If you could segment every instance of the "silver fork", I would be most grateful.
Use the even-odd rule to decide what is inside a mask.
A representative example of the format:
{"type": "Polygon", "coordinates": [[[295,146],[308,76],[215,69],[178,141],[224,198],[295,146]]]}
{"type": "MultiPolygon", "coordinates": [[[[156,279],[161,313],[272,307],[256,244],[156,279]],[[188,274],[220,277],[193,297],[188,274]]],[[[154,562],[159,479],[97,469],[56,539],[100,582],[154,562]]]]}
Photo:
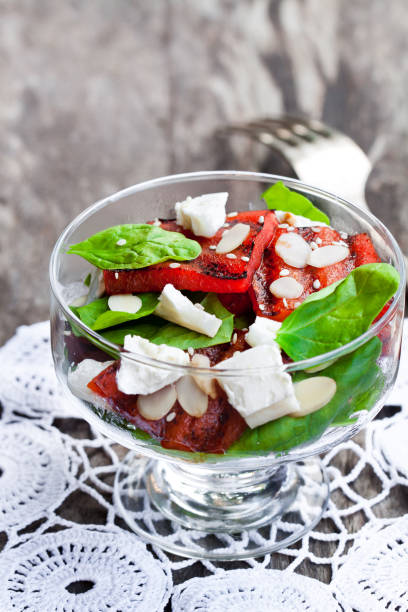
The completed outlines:
{"type": "Polygon", "coordinates": [[[234,132],[244,134],[261,143],[281,153],[292,166],[300,180],[334,193],[368,210],[365,198],[365,186],[372,166],[367,156],[353,140],[344,134],[316,120],[287,116],[279,118],[264,118],[241,124],[231,124],[224,127],[219,131],[219,135],[227,135],[234,132]]]}

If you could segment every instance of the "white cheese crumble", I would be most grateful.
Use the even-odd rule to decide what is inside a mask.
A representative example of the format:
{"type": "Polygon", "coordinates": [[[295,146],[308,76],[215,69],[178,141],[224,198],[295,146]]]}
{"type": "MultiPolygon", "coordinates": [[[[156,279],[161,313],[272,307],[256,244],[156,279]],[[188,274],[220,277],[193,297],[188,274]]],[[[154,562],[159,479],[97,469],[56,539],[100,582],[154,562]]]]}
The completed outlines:
{"type": "Polygon", "coordinates": [[[318,280],[320,279],[315,279],[313,283],[313,288],[317,290],[320,289],[321,285],[320,281],[318,280]]]}
{"type": "Polygon", "coordinates": [[[287,276],[291,273],[290,272],[289,270],[284,268],[280,271],[279,275],[283,277],[287,276]]]}
{"type": "Polygon", "coordinates": [[[139,360],[141,356],[162,361],[174,366],[183,366],[189,364],[189,356],[183,350],[163,344],[156,345],[138,336],[126,335],[124,339],[124,350],[121,354],[121,362],[116,377],[118,389],[126,394],[136,394],[149,395],[178,380],[183,374],[183,370],[172,367],[166,368],[165,364],[150,365],[139,360]],[[133,359],[128,355],[126,351],[133,353],[133,359]]]}
{"type": "Polygon", "coordinates": [[[113,361],[101,362],[91,359],[84,359],[79,363],[75,369],[68,372],[67,381],[68,387],[74,395],[82,399],[100,407],[107,407],[107,403],[105,399],[100,396],[87,387],[87,384],[98,375],[106,368],[113,363],[113,361]]]}
{"type": "Polygon", "coordinates": [[[232,259],[237,259],[237,256],[235,254],[231,253],[227,253],[226,256],[227,258],[232,259]]]}
{"type": "Polygon", "coordinates": [[[197,236],[212,237],[224,225],[226,218],[226,212],[225,208],[228,197],[228,192],[222,192],[218,193],[213,193],[205,194],[192,198],[188,198],[182,202],[175,203],[176,219],[177,223],[185,229],[190,230],[197,236]]]}
{"type": "Polygon", "coordinates": [[[178,268],[182,265],[178,262],[173,262],[169,264],[169,267],[173,269],[178,268]]]}
{"type": "Polygon", "coordinates": [[[169,321],[210,337],[214,337],[220,328],[222,321],[215,316],[197,308],[192,302],[171,284],[166,284],[159,298],[159,302],[155,310],[156,315],[169,321]]]}
{"type": "Polygon", "coordinates": [[[254,322],[249,327],[245,337],[246,342],[252,347],[254,347],[262,345],[275,344],[276,336],[281,326],[281,323],[266,317],[257,316],[254,322]]]}
{"type": "Polygon", "coordinates": [[[275,214],[278,220],[281,224],[286,223],[294,227],[312,227],[314,232],[314,227],[328,227],[326,223],[314,221],[308,218],[304,217],[300,215],[296,215],[290,212],[275,210],[275,214]]]}
{"type": "Polygon", "coordinates": [[[238,411],[252,429],[264,423],[299,409],[290,375],[283,370],[282,358],[279,348],[275,344],[258,346],[236,354],[232,357],[216,365],[213,369],[241,369],[245,371],[239,376],[231,376],[225,375],[217,377],[218,382],[225,392],[231,405],[238,411]],[[254,369],[247,373],[248,368],[254,369]]]}

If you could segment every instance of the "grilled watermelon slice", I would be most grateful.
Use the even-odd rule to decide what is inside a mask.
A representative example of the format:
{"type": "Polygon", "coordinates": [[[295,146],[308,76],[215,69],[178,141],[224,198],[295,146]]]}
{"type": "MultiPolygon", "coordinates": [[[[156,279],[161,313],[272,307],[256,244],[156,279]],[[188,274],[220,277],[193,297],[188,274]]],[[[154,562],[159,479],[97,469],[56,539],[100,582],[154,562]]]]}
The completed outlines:
{"type": "Polygon", "coordinates": [[[275,243],[281,234],[287,232],[287,228],[278,228],[272,241],[265,252],[261,264],[254,274],[251,288],[249,292],[254,310],[258,315],[272,318],[282,322],[308,295],[346,277],[354,269],[362,264],[381,262],[371,240],[367,234],[360,234],[343,239],[337,231],[329,227],[323,227],[316,233],[310,227],[294,229],[308,243],[319,241],[319,247],[327,246],[335,242],[341,242],[346,243],[350,251],[349,257],[341,262],[322,268],[317,268],[309,266],[299,269],[286,264],[275,252],[275,243]],[[303,285],[304,290],[301,296],[295,299],[284,299],[273,296],[269,289],[271,283],[280,277],[282,269],[288,270],[290,275],[303,285]]]}
{"type": "Polygon", "coordinates": [[[137,293],[155,291],[161,291],[167,283],[172,283],[176,289],[183,290],[224,293],[239,293],[246,292],[250,286],[254,272],[259,266],[263,252],[274,236],[278,223],[274,213],[268,210],[241,212],[228,220],[228,228],[222,227],[213,238],[198,237],[176,224],[175,220],[163,220],[160,225],[164,230],[181,232],[199,242],[202,248],[201,254],[193,261],[178,262],[177,266],[171,266],[175,262],[168,261],[137,270],[104,270],[104,278],[106,291],[109,295],[123,293],[137,293]],[[250,225],[250,232],[242,244],[231,253],[236,257],[231,259],[225,254],[218,254],[213,247],[218,244],[225,229],[229,229],[238,223],[250,225]]]}

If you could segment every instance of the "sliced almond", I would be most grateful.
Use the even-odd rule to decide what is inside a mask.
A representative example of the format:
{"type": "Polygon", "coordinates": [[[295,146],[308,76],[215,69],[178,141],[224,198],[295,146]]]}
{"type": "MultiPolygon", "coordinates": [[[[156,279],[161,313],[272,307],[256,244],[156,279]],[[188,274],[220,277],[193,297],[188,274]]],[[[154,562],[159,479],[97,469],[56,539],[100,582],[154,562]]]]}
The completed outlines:
{"type": "Polygon", "coordinates": [[[342,261],[348,257],[350,253],[347,246],[339,245],[330,245],[322,247],[310,252],[308,260],[308,264],[314,267],[321,268],[338,263],[342,261]]]}
{"type": "Polygon", "coordinates": [[[231,252],[242,244],[247,237],[250,230],[250,226],[242,223],[238,223],[231,228],[231,229],[224,231],[221,239],[216,248],[216,252],[220,254],[227,253],[231,252]]]}
{"type": "Polygon", "coordinates": [[[145,418],[151,420],[158,420],[164,417],[170,411],[177,399],[177,396],[175,386],[172,384],[166,386],[151,394],[147,395],[139,395],[137,402],[139,413],[145,418]]]}
{"type": "Polygon", "coordinates": [[[281,277],[272,282],[269,288],[271,293],[276,297],[280,298],[295,299],[301,296],[303,292],[304,288],[302,284],[297,281],[291,277],[287,276],[285,277],[281,277]]]}
{"type": "Polygon", "coordinates": [[[108,300],[108,306],[111,311],[121,312],[125,312],[130,314],[134,314],[138,312],[142,306],[142,300],[137,296],[130,294],[119,294],[115,295],[111,295],[108,300]]]}
{"type": "Polygon", "coordinates": [[[176,385],[177,399],[182,407],[190,416],[197,417],[201,417],[207,411],[208,405],[208,395],[197,385],[192,376],[186,375],[177,381],[176,385]]]}
{"type": "Polygon", "coordinates": [[[296,397],[299,403],[300,408],[290,415],[294,417],[301,417],[312,413],[318,410],[327,404],[334,396],[336,392],[336,384],[335,380],[329,377],[321,376],[315,376],[293,384],[296,397]]]}
{"type": "Polygon", "coordinates": [[[299,235],[293,232],[291,233],[283,233],[278,239],[275,245],[275,250],[278,256],[282,258],[286,264],[298,268],[304,268],[308,263],[308,259],[312,251],[308,243],[299,235]]]}
{"type": "MultiPolygon", "coordinates": [[[[217,395],[216,383],[216,379],[212,378],[208,375],[202,375],[193,375],[192,377],[194,381],[202,391],[208,395],[213,399],[215,399],[217,395]]],[[[208,356],[196,352],[192,358],[191,365],[201,368],[210,368],[210,360],[208,356]]]]}

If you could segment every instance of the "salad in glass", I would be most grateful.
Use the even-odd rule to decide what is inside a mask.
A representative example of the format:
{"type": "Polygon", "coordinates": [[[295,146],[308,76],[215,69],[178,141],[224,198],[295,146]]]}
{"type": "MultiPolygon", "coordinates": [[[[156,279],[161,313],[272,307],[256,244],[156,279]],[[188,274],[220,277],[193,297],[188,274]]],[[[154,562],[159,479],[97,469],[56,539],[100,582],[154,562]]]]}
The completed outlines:
{"type": "MultiPolygon", "coordinates": [[[[152,470],[149,492],[155,504],[170,518],[207,531],[234,530],[265,524],[282,511],[282,500],[268,512],[258,508],[270,496],[270,482],[286,478],[279,469],[290,461],[312,455],[353,434],[379,409],[396,375],[403,309],[403,264],[398,246],[384,227],[373,217],[334,197],[291,180],[248,173],[199,173],[161,179],[124,191],[89,208],[66,229],[56,246],[51,262],[53,348],[57,371],[67,391],[82,406],[82,413],[107,434],[146,455],[165,458],[182,466],[183,473],[196,470],[182,501],[168,506],[169,490],[174,494],[182,479],[170,462],[152,470]],[[229,504],[213,507],[199,495],[208,489],[208,470],[239,477],[248,470],[266,470],[264,488],[245,501],[253,519],[232,518],[229,504]]],[[[237,480],[234,491],[243,493],[237,480]]]]}

